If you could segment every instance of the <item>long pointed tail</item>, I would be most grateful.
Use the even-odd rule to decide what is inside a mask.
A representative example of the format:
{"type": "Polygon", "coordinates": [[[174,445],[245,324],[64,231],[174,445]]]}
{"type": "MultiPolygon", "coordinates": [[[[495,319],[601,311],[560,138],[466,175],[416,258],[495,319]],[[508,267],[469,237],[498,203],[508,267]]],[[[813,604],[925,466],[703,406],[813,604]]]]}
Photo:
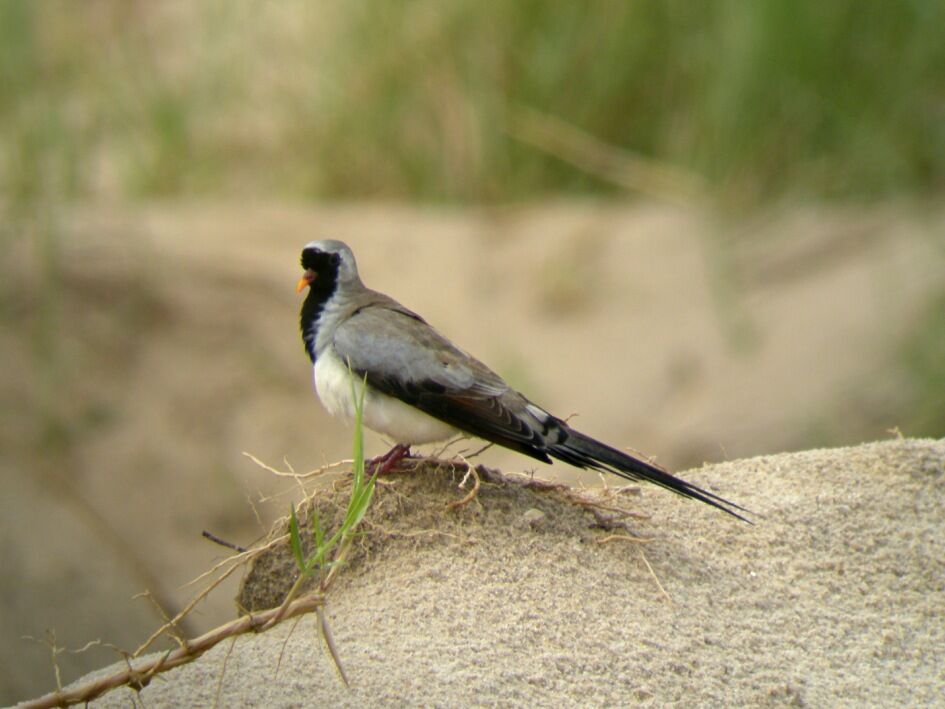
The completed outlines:
{"type": "Polygon", "coordinates": [[[677,477],[653,465],[615,449],[572,429],[568,428],[566,439],[546,449],[550,455],[568,463],[581,467],[610,472],[629,480],[644,480],[665,488],[683,496],[699,500],[750,524],[754,524],[739,512],[750,512],[744,508],[712,493],[677,477]]]}

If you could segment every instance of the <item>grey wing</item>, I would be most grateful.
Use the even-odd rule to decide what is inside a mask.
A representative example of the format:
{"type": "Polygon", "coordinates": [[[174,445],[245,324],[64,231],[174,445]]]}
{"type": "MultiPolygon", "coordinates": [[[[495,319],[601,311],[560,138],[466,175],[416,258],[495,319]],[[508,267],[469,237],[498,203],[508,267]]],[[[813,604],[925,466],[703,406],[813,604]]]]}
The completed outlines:
{"type": "Polygon", "coordinates": [[[560,422],[530,402],[482,363],[461,351],[419,317],[404,308],[372,305],[356,312],[335,331],[333,345],[342,362],[348,363],[355,374],[366,378],[371,386],[467,433],[519,451],[545,462],[551,462],[545,450],[550,441],[545,438],[556,433],[560,422]]]}

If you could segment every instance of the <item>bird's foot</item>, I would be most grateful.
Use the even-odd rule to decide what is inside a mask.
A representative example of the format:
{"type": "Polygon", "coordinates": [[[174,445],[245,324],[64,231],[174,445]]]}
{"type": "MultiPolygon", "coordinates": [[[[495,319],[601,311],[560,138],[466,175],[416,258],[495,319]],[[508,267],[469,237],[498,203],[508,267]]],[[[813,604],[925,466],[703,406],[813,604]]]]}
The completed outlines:
{"type": "Polygon", "coordinates": [[[366,463],[366,472],[370,475],[382,476],[390,472],[405,458],[409,455],[410,449],[410,445],[401,444],[397,444],[385,454],[372,459],[366,463]]]}

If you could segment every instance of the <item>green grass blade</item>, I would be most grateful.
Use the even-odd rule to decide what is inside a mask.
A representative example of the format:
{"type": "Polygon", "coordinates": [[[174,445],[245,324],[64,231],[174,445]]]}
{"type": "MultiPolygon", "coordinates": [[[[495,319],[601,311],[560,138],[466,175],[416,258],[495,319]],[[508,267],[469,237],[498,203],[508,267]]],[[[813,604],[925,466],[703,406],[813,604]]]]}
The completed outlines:
{"type": "Polygon", "coordinates": [[[290,545],[297,564],[300,570],[304,572],[308,569],[303,553],[302,549],[298,519],[297,519],[294,506],[290,506],[290,522],[289,526],[290,536],[290,545]]]}
{"type": "Polygon", "coordinates": [[[312,520],[313,518],[313,532],[317,549],[321,549],[323,547],[324,537],[324,531],[321,525],[319,516],[317,510],[313,504],[312,520]]]}
{"type": "Polygon", "coordinates": [[[297,564],[303,573],[308,575],[318,568],[325,569],[330,567],[335,561],[327,561],[330,553],[340,544],[347,540],[364,518],[371,502],[375,488],[376,474],[366,481],[364,477],[365,465],[363,446],[363,410],[366,386],[366,379],[361,382],[360,393],[355,388],[355,379],[352,375],[351,382],[353,399],[355,403],[354,462],[352,488],[345,516],[340,527],[327,540],[317,512],[313,507],[312,515],[315,550],[306,561],[303,554],[298,522],[294,508],[290,508],[290,541],[297,564]]]}
{"type": "Polygon", "coordinates": [[[373,494],[375,486],[375,476],[373,476],[356,495],[352,496],[346,517],[346,525],[352,529],[358,525],[363,519],[370,504],[373,494]]]}

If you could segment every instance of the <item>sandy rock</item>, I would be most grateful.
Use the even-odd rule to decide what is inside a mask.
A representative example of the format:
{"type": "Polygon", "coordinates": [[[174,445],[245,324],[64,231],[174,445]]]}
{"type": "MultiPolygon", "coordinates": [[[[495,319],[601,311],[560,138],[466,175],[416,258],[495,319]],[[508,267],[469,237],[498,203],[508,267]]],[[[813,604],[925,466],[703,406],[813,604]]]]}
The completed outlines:
{"type": "MultiPolygon", "coordinates": [[[[141,693],[146,706],[340,706],[618,706],[622,705],[889,706],[936,704],[945,693],[945,455],[945,441],[898,440],[845,449],[811,451],[743,460],[690,471],[683,476],[753,510],[754,527],[649,486],[621,501],[649,518],[631,520],[632,531],[651,540],[599,542],[611,532],[594,528],[588,514],[558,493],[484,483],[477,500],[459,511],[446,512],[446,503],[458,497],[456,474],[405,475],[377,497],[364,542],[329,598],[328,617],[352,686],[343,687],[308,616],[290,634],[289,622],[269,632],[222,643],[198,660],[156,679],[141,693]],[[528,517],[540,522],[540,529],[513,523],[528,517]]],[[[247,577],[241,599],[249,604],[271,602],[279,593],[278,563],[260,563],[247,577]]],[[[123,688],[96,701],[95,707],[129,706],[131,691],[123,688]]]]}

